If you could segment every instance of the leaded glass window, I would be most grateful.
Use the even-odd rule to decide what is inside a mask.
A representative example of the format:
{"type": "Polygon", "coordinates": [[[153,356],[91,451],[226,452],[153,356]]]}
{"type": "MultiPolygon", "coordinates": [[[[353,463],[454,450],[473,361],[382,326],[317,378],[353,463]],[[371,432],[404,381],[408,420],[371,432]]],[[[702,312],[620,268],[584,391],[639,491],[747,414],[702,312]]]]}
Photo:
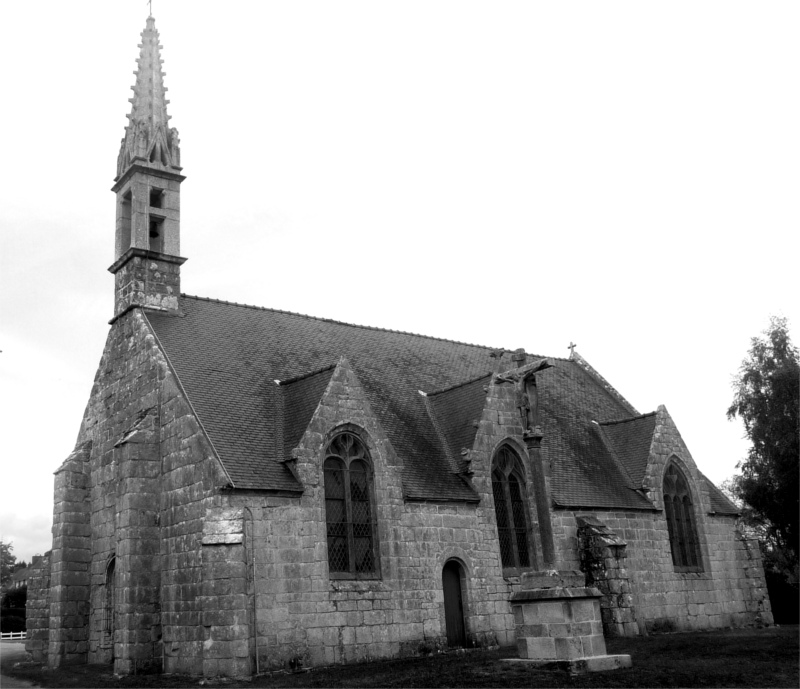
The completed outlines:
{"type": "Polygon", "coordinates": [[[372,498],[372,478],[369,457],[365,446],[355,434],[345,432],[336,436],[328,446],[324,466],[324,478],[329,571],[335,578],[375,578],[378,574],[375,532],[376,534],[375,513],[372,498]]]}
{"type": "Polygon", "coordinates": [[[495,456],[492,466],[492,485],[502,565],[504,570],[519,570],[532,567],[530,532],[524,476],[519,458],[512,449],[503,445],[495,456]]]}
{"type": "Polygon", "coordinates": [[[680,571],[702,571],[693,505],[688,483],[683,473],[673,461],[665,473],[663,485],[664,508],[666,517],[673,563],[676,569],[680,571]]]}

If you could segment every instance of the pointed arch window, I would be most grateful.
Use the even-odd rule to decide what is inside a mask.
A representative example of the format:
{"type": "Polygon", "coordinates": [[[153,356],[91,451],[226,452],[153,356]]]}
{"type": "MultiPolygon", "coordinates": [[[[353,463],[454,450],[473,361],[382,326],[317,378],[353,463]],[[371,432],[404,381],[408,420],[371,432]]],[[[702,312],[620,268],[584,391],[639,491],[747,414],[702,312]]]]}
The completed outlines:
{"type": "Polygon", "coordinates": [[[495,455],[492,464],[492,485],[502,566],[505,574],[514,574],[523,569],[535,567],[530,532],[527,503],[527,494],[523,470],[518,456],[509,446],[502,446],[495,455]]]}
{"type": "Polygon", "coordinates": [[[344,432],[334,437],[327,447],[324,465],[324,481],[329,573],[332,578],[378,578],[379,572],[376,539],[376,527],[371,462],[365,445],[354,433],[344,432]]]}
{"type": "Polygon", "coordinates": [[[664,475],[663,487],[664,507],[668,530],[673,563],[676,571],[702,571],[694,508],[688,482],[684,474],[678,467],[675,462],[671,462],[664,475]]]}
{"type": "Polygon", "coordinates": [[[115,624],[116,592],[116,578],[115,574],[116,564],[116,557],[112,555],[106,567],[104,587],[103,614],[103,626],[102,630],[103,634],[102,642],[105,647],[113,645],[114,638],[115,624]]]}

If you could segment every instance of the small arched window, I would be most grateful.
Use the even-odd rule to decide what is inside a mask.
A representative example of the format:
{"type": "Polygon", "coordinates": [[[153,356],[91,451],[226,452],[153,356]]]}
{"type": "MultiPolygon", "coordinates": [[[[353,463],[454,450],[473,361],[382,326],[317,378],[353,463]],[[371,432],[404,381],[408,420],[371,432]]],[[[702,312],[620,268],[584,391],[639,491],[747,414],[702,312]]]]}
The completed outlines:
{"type": "Polygon", "coordinates": [[[103,608],[103,629],[105,645],[113,644],[115,627],[116,587],[116,579],[115,572],[116,558],[112,555],[106,567],[103,608]]]}
{"type": "Polygon", "coordinates": [[[533,561],[527,505],[527,499],[524,475],[519,458],[509,446],[502,446],[495,455],[492,465],[492,484],[502,566],[505,571],[513,570],[517,571],[534,566],[533,561]]]}
{"type": "Polygon", "coordinates": [[[376,578],[379,571],[376,544],[375,511],[372,498],[372,478],[371,465],[366,448],[360,439],[352,433],[346,432],[335,436],[327,447],[324,465],[324,479],[329,573],[336,578],[376,578]]]}
{"type": "Polygon", "coordinates": [[[678,467],[675,462],[671,462],[664,475],[663,490],[665,516],[667,523],[673,563],[677,571],[701,571],[701,563],[694,511],[689,485],[683,473],[678,467]]]}

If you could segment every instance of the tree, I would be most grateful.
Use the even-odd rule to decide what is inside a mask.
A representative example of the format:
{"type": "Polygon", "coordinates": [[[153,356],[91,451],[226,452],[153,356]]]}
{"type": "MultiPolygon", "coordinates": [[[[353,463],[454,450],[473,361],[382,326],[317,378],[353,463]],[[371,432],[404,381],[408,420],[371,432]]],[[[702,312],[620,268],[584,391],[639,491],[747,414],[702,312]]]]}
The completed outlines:
{"type": "Polygon", "coordinates": [[[13,549],[13,542],[6,543],[0,540],[0,586],[5,586],[14,571],[14,565],[16,561],[16,557],[11,552],[13,549]]]}
{"type": "Polygon", "coordinates": [[[796,582],[798,567],[798,515],[800,511],[800,358],[790,339],[786,319],[773,317],[763,337],[752,338],[748,357],[744,360],[734,381],[734,400],[727,412],[728,419],[739,417],[743,421],[746,433],[752,445],[746,458],[737,465],[742,474],[732,477],[730,489],[746,505],[748,521],[760,525],[765,535],[767,550],[772,550],[773,562],[796,582]]]}
{"type": "MultiPolygon", "coordinates": [[[[24,610],[26,605],[27,593],[27,585],[18,588],[14,588],[6,592],[0,599],[0,614],[7,616],[6,611],[10,608],[16,611],[24,610]]],[[[24,612],[22,616],[24,617],[24,612]]]]}

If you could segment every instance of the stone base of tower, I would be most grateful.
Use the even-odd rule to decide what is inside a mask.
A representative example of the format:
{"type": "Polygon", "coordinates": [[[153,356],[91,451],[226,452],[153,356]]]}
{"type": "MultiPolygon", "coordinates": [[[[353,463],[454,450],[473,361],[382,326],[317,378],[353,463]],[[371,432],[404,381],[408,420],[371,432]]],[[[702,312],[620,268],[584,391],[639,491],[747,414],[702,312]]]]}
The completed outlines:
{"type": "Polygon", "coordinates": [[[574,673],[610,670],[631,667],[630,655],[607,655],[600,606],[602,595],[598,589],[584,586],[584,573],[577,571],[550,571],[523,573],[520,591],[511,598],[511,607],[515,620],[515,630],[519,658],[507,659],[502,662],[530,663],[540,666],[561,668],[574,673]]]}
{"type": "Polygon", "coordinates": [[[182,257],[172,256],[147,250],[132,248],[110,267],[109,271],[115,275],[115,319],[134,307],[139,306],[165,312],[178,313],[179,309],[180,281],[180,266],[187,260],[182,257]]]}

